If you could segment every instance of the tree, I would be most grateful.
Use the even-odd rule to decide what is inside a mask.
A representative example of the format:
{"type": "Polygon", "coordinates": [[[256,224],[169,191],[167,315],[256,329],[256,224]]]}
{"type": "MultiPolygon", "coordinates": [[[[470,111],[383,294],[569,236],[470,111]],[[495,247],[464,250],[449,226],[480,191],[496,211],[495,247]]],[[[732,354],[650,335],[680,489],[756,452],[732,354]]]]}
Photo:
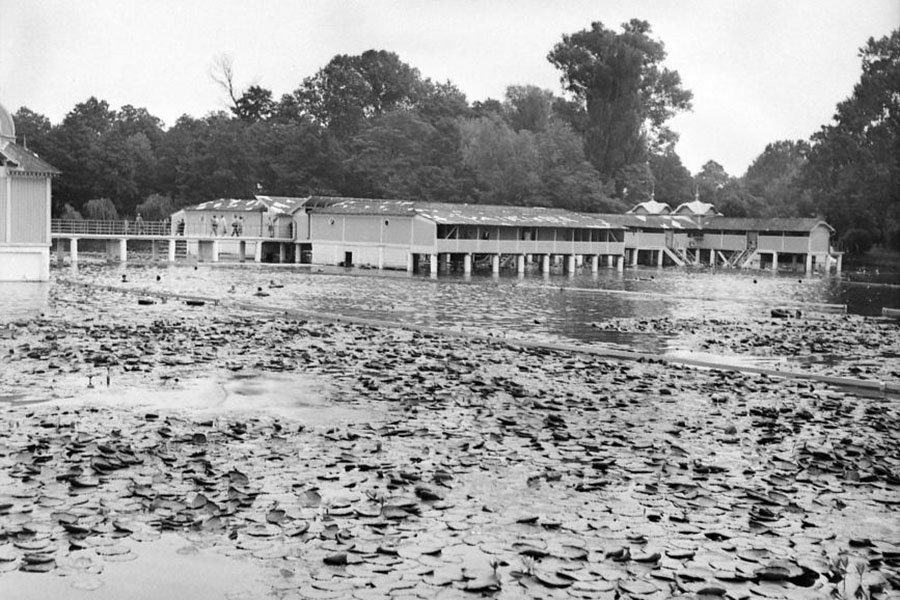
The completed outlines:
{"type": "Polygon", "coordinates": [[[65,117],[60,125],[52,129],[48,135],[43,155],[46,160],[62,171],[62,175],[53,184],[53,213],[59,213],[65,203],[70,203],[76,210],[80,210],[88,199],[107,196],[101,184],[107,170],[107,155],[103,148],[103,137],[112,127],[116,115],[106,102],[93,97],[77,105],[65,117]]]}
{"type": "Polygon", "coordinates": [[[272,92],[257,85],[251,85],[236,101],[233,111],[237,117],[245,121],[252,122],[268,119],[275,113],[276,105],[272,97],[272,92]]]}
{"type": "Polygon", "coordinates": [[[526,131],[516,132],[499,117],[484,117],[476,119],[468,119],[460,122],[461,145],[460,149],[463,166],[474,174],[475,182],[472,199],[477,203],[531,205],[541,202],[537,193],[540,181],[538,176],[539,159],[533,133],[526,131]]]}
{"type": "Polygon", "coordinates": [[[526,130],[536,132],[544,130],[547,126],[552,116],[552,110],[554,98],[552,91],[542,89],[535,86],[509,86],[506,90],[504,107],[507,120],[510,125],[515,131],[526,130]]]}
{"type": "Polygon", "coordinates": [[[654,185],[654,196],[657,201],[665,203],[673,208],[681,204],[692,200],[694,187],[693,180],[688,169],[684,167],[679,156],[672,149],[660,154],[655,153],[650,155],[649,162],[650,169],[653,175],[654,185]]]}
{"type": "Polygon", "coordinates": [[[862,75],[849,98],[838,104],[833,123],[822,127],[812,138],[812,147],[802,174],[803,186],[810,191],[818,209],[841,234],[856,228],[867,231],[874,243],[888,243],[900,249],[900,92],[900,28],[878,40],[871,38],[860,51],[862,62],[862,75]]]}
{"type": "Polygon", "coordinates": [[[15,124],[17,141],[26,147],[39,154],[42,154],[45,147],[46,140],[52,129],[51,123],[47,117],[41,114],[34,112],[23,106],[12,116],[15,124]]]}
{"type": "Polygon", "coordinates": [[[410,108],[416,105],[423,90],[423,84],[418,70],[401,61],[395,53],[384,51],[369,50],[358,56],[336,55],[329,63],[313,76],[306,78],[293,95],[301,111],[316,122],[328,127],[340,138],[346,138],[358,131],[365,119],[399,108],[410,108]]]}
{"type": "Polygon", "coordinates": [[[175,211],[174,203],[170,197],[158,194],[152,194],[136,207],[136,213],[140,213],[145,221],[162,221],[168,219],[175,211]]]}
{"type": "Polygon", "coordinates": [[[119,217],[115,204],[108,198],[99,198],[90,200],[85,203],[83,211],[88,219],[97,220],[117,220],[119,217]]]}
{"type": "Polygon", "coordinates": [[[631,206],[649,200],[654,193],[654,176],[647,162],[626,165],[619,169],[615,179],[619,187],[616,194],[623,199],[627,206],[631,206]]]}
{"type": "Polygon", "coordinates": [[[714,160],[711,160],[704,164],[699,173],[695,176],[694,181],[697,190],[697,194],[700,201],[716,205],[719,199],[719,194],[732,179],[730,175],[726,172],[723,166],[714,160]]]}
{"type": "Polygon", "coordinates": [[[780,141],[768,144],[761,155],[754,160],[741,180],[747,191],[760,201],[760,213],[752,216],[814,216],[815,210],[809,203],[809,197],[800,186],[799,178],[806,163],[810,147],[806,141],[780,141]]]}
{"type": "Polygon", "coordinates": [[[567,124],[555,118],[549,121],[544,129],[534,134],[534,141],[537,150],[539,169],[539,185],[537,189],[538,203],[549,206],[579,211],[596,212],[623,212],[625,208],[623,203],[607,195],[604,184],[595,168],[586,160],[581,137],[567,124]]]}
{"type": "Polygon", "coordinates": [[[649,149],[657,147],[660,140],[671,140],[673,135],[664,125],[676,112],[690,109],[691,93],[682,88],[679,74],[661,66],[666,54],[662,42],[651,38],[649,23],[635,19],[623,24],[621,34],[606,28],[601,22],[594,22],[590,29],[564,36],[548,55],[550,62],[562,71],[561,83],[586,114],[585,133],[586,155],[604,179],[612,179],[625,165],[644,163],[649,149]]]}

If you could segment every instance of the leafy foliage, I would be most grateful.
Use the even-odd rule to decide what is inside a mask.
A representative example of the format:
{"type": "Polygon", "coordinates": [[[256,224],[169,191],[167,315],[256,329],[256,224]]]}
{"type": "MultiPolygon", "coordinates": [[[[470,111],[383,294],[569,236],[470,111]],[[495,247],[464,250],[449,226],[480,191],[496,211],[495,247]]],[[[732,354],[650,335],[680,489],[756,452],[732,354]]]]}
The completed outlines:
{"type": "Polygon", "coordinates": [[[161,218],[183,206],[220,197],[248,197],[260,192],[275,195],[344,195],[442,201],[554,206],[587,211],[620,212],[652,196],[674,207],[698,195],[728,216],[823,216],[836,228],[844,249],[861,252],[873,244],[900,243],[900,32],[869,42],[861,49],[862,75],[851,96],[837,106],[835,117],[809,140],[786,140],[770,142],[740,179],[711,159],[693,179],[675,151],[676,135],[665,126],[674,113],[690,108],[691,93],[683,88],[677,72],[664,68],[665,48],[645,21],[631,20],[616,32],[599,23],[564,37],[549,53],[548,60],[560,69],[565,97],[532,85],[510,86],[502,98],[470,102],[452,82],[434,82],[387,50],[370,50],[358,55],[339,55],[280,99],[258,84],[237,90],[230,60],[223,59],[217,81],[227,95],[231,110],[198,117],[184,115],[168,128],[145,109],[128,105],[114,111],[105,101],[92,97],[76,105],[58,125],[23,106],[15,115],[18,139],[63,172],[52,185],[54,215],[133,215],[139,210],[146,219],[161,218]]]}
{"type": "Polygon", "coordinates": [[[650,23],[634,19],[622,25],[622,33],[608,29],[600,22],[592,23],[591,28],[564,36],[548,55],[549,62],[562,71],[562,84],[586,114],[584,134],[587,157],[605,180],[624,172],[625,166],[644,164],[649,151],[671,142],[673,135],[663,124],[677,112],[690,109],[691,93],[682,88],[679,74],[661,66],[666,54],[662,42],[652,38],[650,23]]]}
{"type": "Polygon", "coordinates": [[[109,198],[90,199],[84,206],[84,211],[86,218],[94,220],[117,220],[119,216],[114,203],[109,198]]]}

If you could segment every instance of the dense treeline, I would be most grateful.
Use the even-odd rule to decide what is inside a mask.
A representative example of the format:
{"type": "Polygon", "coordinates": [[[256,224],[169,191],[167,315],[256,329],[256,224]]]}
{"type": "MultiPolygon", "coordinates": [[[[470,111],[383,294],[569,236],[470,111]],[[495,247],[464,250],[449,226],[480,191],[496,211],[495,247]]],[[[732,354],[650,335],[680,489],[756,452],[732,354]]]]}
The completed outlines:
{"type": "Polygon", "coordinates": [[[221,61],[217,79],[231,103],[230,112],[213,112],[201,118],[184,115],[168,128],[145,109],[126,105],[115,111],[104,101],[93,97],[75,106],[58,125],[24,107],[14,115],[19,137],[30,147],[64,172],[54,184],[54,215],[111,218],[142,212],[145,219],[163,218],[179,207],[219,197],[249,197],[255,194],[302,196],[312,194],[560,207],[586,211],[619,212],[652,196],[673,206],[699,196],[730,216],[823,216],[836,226],[849,250],[862,250],[874,243],[900,244],[898,114],[900,43],[897,32],[862,48],[863,74],[851,97],[837,106],[836,118],[808,141],[781,141],[770,144],[740,179],[732,176],[711,160],[693,178],[674,151],[677,135],[665,125],[676,112],[690,109],[691,93],[682,87],[679,74],[664,67],[665,49],[645,21],[632,20],[616,32],[596,22],[588,29],[563,37],[547,57],[560,70],[563,95],[529,85],[508,87],[504,99],[471,102],[450,82],[434,82],[390,52],[371,50],[357,56],[339,55],[281,99],[259,85],[237,90],[230,62],[221,61]]]}

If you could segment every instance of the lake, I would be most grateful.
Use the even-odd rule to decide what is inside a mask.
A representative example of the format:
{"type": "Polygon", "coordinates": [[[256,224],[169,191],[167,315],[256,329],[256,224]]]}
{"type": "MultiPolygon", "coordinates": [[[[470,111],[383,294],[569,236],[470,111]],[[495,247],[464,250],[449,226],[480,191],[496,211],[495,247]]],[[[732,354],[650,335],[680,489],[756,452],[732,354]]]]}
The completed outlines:
{"type": "MultiPolygon", "coordinates": [[[[768,316],[771,307],[794,306],[806,312],[834,309],[823,304],[846,305],[848,312],[865,315],[880,315],[882,307],[900,308],[900,287],[897,274],[845,273],[842,277],[738,270],[628,268],[623,272],[602,268],[596,275],[585,269],[575,275],[529,273],[522,277],[505,273],[498,277],[478,274],[472,276],[442,275],[437,279],[403,272],[244,263],[175,263],[131,261],[125,266],[84,261],[76,268],[54,268],[51,277],[171,293],[196,295],[278,308],[304,310],[499,335],[517,335],[547,341],[601,342],[649,352],[667,352],[678,344],[658,335],[626,333],[605,330],[597,326],[615,318],[729,319],[746,320],[768,316]],[[253,295],[260,288],[269,296],[260,297],[253,295]]],[[[37,315],[46,309],[52,283],[0,283],[0,323],[37,315]]]]}

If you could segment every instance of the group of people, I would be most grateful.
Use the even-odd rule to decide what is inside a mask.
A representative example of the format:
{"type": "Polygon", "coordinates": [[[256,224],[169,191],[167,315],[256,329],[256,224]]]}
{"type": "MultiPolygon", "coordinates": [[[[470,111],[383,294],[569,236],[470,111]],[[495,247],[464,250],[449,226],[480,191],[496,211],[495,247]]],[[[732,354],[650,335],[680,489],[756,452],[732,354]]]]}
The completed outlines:
{"type": "MultiPolygon", "coordinates": [[[[211,219],[211,230],[213,236],[229,236],[229,228],[227,220],[224,215],[213,215],[211,219]]],[[[243,235],[243,216],[234,215],[230,225],[230,235],[233,237],[239,237],[243,235]]]]}
{"type": "MultiPolygon", "coordinates": [[[[244,233],[244,216],[233,215],[231,222],[229,223],[225,215],[213,215],[210,219],[210,230],[213,237],[241,237],[244,233]]],[[[275,222],[270,216],[267,220],[267,231],[269,237],[275,237],[275,222]]],[[[176,231],[177,235],[184,235],[185,231],[184,219],[182,219],[177,225],[176,231]]],[[[201,232],[207,230],[204,223],[205,217],[201,216],[199,226],[201,232]]],[[[140,216],[137,221],[140,222],[140,216]]]]}

